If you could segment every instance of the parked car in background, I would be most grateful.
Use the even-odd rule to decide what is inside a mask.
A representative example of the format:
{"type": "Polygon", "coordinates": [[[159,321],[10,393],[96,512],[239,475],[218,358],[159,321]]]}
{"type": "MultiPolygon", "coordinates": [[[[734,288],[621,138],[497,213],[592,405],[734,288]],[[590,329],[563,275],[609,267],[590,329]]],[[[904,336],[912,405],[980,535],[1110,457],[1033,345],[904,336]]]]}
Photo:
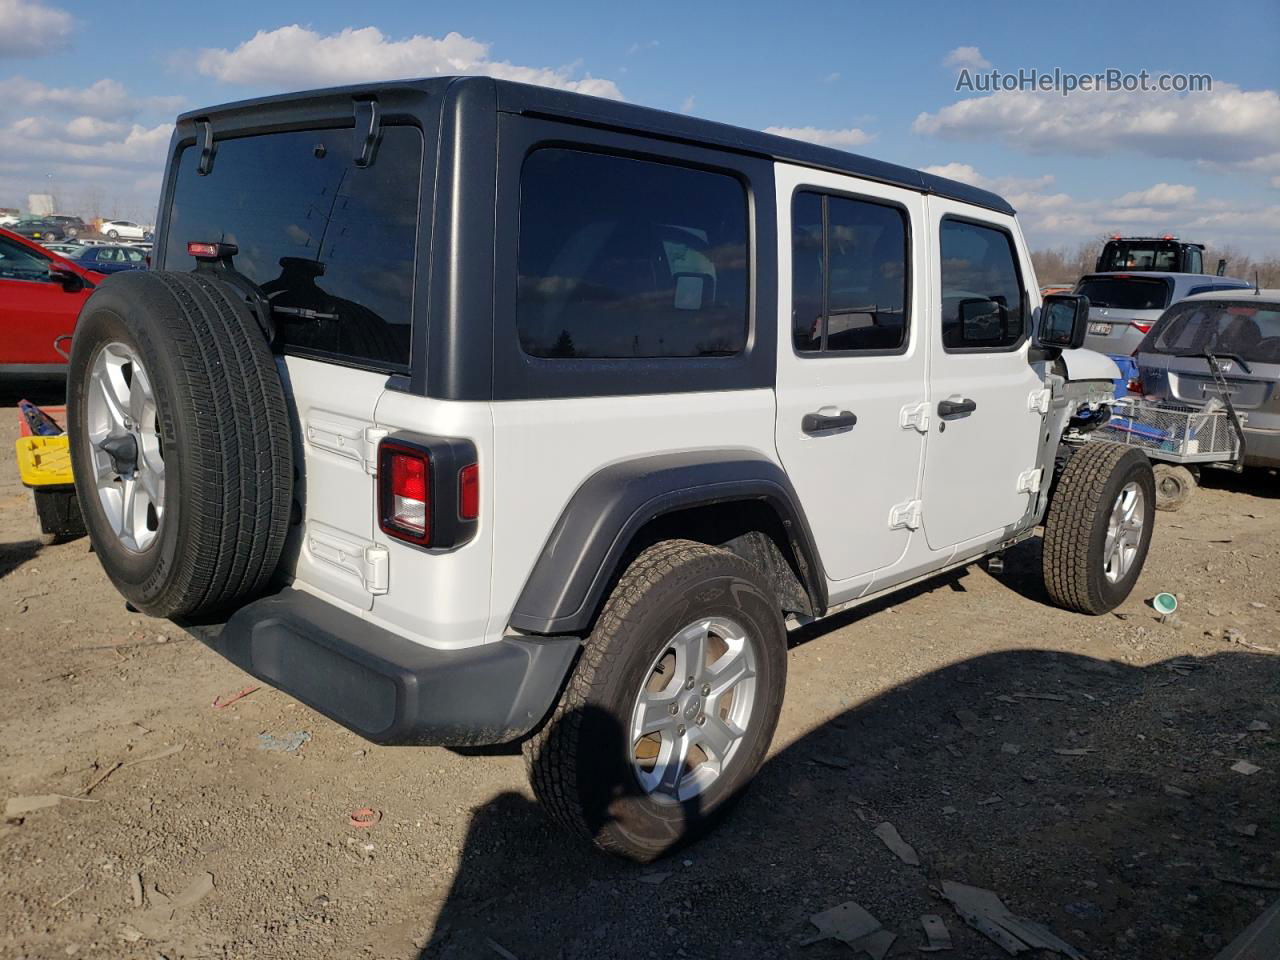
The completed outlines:
{"type": "Polygon", "coordinates": [[[102,221],[98,232],[113,240],[144,240],[150,238],[150,233],[146,228],[134,222],[123,220],[102,221]]]}
{"type": "Polygon", "coordinates": [[[108,274],[131,270],[146,269],[148,265],[148,252],[142,249],[121,245],[95,245],[85,247],[71,257],[81,265],[104,274],[108,274]]]}
{"type": "Polygon", "coordinates": [[[1131,356],[1166,308],[1183,298],[1197,294],[1224,290],[1250,288],[1251,284],[1239,279],[1207,275],[1166,272],[1143,272],[1139,273],[1096,273],[1083,276],[1076,285],[1075,293],[1090,299],[1089,328],[1084,347],[1114,356],[1131,356]]]}
{"type": "Polygon", "coordinates": [[[1140,389],[1148,398],[1199,407],[1221,395],[1207,355],[1215,357],[1234,408],[1244,418],[1244,465],[1280,468],[1280,289],[1248,289],[1201,293],[1174,304],[1160,319],[1140,345],[1137,356],[1140,389]]]}
{"type": "Polygon", "coordinates": [[[66,360],[54,347],[55,339],[72,334],[81,306],[104,276],[47,250],[15,232],[0,228],[0,375],[38,375],[64,372],[66,360]]]}
{"type": "Polygon", "coordinates": [[[55,221],[45,218],[26,218],[19,221],[8,228],[12,232],[29,239],[61,241],[66,238],[66,232],[63,226],[55,221]]]}
{"type": "Polygon", "coordinates": [[[58,242],[40,243],[45,249],[65,257],[72,258],[78,253],[84,249],[84,245],[78,242],[67,241],[65,242],[58,242]]]}
{"type": "Polygon", "coordinates": [[[0,227],[7,227],[17,223],[21,218],[18,212],[10,208],[6,208],[0,211],[0,227]]]}
{"type": "Polygon", "coordinates": [[[1134,271],[1146,271],[1198,274],[1204,273],[1203,260],[1204,245],[1182,241],[1170,235],[1159,237],[1113,237],[1105,243],[1096,263],[1095,272],[1134,271]]]}
{"type": "Polygon", "coordinates": [[[51,215],[45,218],[47,221],[61,225],[65,235],[69,239],[73,239],[84,233],[92,232],[90,227],[79,217],[63,215],[51,215]]]}

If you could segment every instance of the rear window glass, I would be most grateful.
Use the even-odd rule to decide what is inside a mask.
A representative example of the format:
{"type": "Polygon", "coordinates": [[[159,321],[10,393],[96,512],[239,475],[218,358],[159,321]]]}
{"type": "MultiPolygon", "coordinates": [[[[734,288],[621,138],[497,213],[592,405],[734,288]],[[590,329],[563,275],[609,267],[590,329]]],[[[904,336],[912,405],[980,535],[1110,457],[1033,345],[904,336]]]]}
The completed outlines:
{"type": "Polygon", "coordinates": [[[396,368],[408,366],[423,138],[415,126],[386,126],[372,166],[354,166],[351,129],[288,132],[218,141],[211,174],[198,175],[199,147],[187,147],[181,154],[167,237],[165,267],[179,270],[192,263],[185,250],[188,241],[221,241],[238,245],[234,267],[260,286],[272,303],[279,344],[290,350],[396,368]]]}
{"type": "Polygon", "coordinates": [[[533,151],[523,164],[521,183],[517,320],[521,345],[528,355],[547,358],[647,358],[733,355],[745,349],[748,320],[748,244],[747,197],[742,183],[728,175],[650,161],[558,148],[533,151]]]}
{"type": "Polygon", "coordinates": [[[1182,246],[1173,242],[1151,241],[1109,241],[1105,246],[1098,268],[1099,272],[1105,271],[1144,270],[1166,272],[1180,272],[1179,255],[1182,246]]]}
{"type": "Polygon", "coordinates": [[[1280,303],[1243,304],[1237,300],[1183,302],[1170,309],[1140,348],[1144,351],[1177,355],[1181,354],[1198,355],[1208,350],[1219,356],[1240,358],[1247,362],[1280,363],[1280,303]]]}
{"type": "Polygon", "coordinates": [[[1161,310],[1169,305],[1171,289],[1167,282],[1159,279],[1118,277],[1082,278],[1075,293],[1088,297],[1091,307],[1099,307],[1130,310],[1161,310]]]}

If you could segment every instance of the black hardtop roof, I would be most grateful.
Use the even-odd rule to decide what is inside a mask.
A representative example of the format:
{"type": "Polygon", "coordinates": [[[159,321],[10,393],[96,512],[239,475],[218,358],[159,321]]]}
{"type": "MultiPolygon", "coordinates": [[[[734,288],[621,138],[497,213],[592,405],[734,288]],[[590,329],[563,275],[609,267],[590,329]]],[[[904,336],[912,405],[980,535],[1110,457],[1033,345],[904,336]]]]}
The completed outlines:
{"type": "Polygon", "coordinates": [[[583,94],[485,77],[440,77],[337,87],[244,100],[186,112],[178,118],[179,123],[208,119],[215,121],[221,116],[250,114],[261,109],[297,101],[376,95],[381,91],[414,90],[442,96],[451,86],[488,84],[494,89],[498,111],[561,119],[620,130],[635,131],[670,140],[710,145],[785,162],[852,175],[1013,215],[1014,207],[995,193],[929,173],[830,148],[725,124],[583,94]]]}

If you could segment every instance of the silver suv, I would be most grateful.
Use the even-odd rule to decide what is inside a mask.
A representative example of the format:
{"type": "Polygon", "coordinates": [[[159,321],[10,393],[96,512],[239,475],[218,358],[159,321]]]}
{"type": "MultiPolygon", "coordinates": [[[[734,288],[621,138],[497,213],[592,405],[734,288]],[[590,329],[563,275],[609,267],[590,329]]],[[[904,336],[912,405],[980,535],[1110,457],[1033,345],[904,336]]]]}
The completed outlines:
{"type": "Polygon", "coordinates": [[[1219,395],[1207,354],[1216,357],[1235,408],[1246,416],[1244,461],[1247,466],[1280,467],[1280,289],[1249,290],[1200,294],[1177,303],[1164,314],[1139,348],[1137,360],[1144,393],[1153,398],[1198,406],[1219,395]]]}
{"type": "Polygon", "coordinates": [[[1090,300],[1089,326],[1084,347],[1114,356],[1131,356],[1165,309],[1186,297],[1208,292],[1251,288],[1245,280],[1202,274],[1144,272],[1140,273],[1097,273],[1083,276],[1077,284],[1074,292],[1090,300]]]}

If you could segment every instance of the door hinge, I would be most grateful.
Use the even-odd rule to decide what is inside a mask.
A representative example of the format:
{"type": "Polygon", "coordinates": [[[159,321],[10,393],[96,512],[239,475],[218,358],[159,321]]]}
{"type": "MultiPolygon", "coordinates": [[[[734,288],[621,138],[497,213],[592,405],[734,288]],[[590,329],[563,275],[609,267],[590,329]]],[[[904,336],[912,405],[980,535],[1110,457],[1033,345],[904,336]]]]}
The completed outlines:
{"type": "Polygon", "coordinates": [[[918,500],[912,500],[892,507],[890,512],[889,523],[890,529],[909,529],[914,530],[920,528],[922,515],[922,502],[918,500]]]}
{"type": "Polygon", "coordinates": [[[1049,412],[1052,398],[1052,391],[1047,388],[1034,391],[1028,396],[1028,408],[1029,412],[1037,413],[1041,415],[1045,415],[1049,412]]]}
{"type": "Polygon", "coordinates": [[[900,412],[900,426],[904,429],[914,429],[922,433],[927,433],[929,428],[929,405],[927,401],[923,401],[917,404],[904,406],[900,412]]]}
{"type": "Polygon", "coordinates": [[[313,556],[338,568],[360,580],[367,592],[376,595],[387,594],[389,587],[389,551],[387,547],[367,542],[345,532],[313,521],[308,525],[307,546],[313,556]]]}
{"type": "Polygon", "coordinates": [[[367,474],[377,476],[377,459],[379,442],[389,434],[389,430],[377,427],[365,427],[363,434],[363,446],[362,457],[364,469],[367,474]]]}
{"type": "Polygon", "coordinates": [[[1024,471],[1019,475],[1017,483],[1017,492],[1022,493],[1038,493],[1040,489],[1044,473],[1043,468],[1033,468],[1024,471]]]}

